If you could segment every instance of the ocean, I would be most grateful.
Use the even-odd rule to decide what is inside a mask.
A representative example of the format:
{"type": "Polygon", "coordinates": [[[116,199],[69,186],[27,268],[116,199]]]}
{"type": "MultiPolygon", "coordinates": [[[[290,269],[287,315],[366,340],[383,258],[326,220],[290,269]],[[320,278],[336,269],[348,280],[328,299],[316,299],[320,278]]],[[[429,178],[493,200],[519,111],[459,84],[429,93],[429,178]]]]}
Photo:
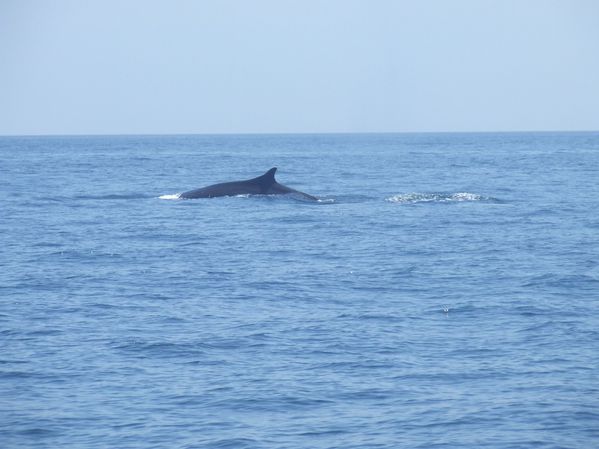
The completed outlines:
{"type": "Polygon", "coordinates": [[[482,133],[0,137],[0,447],[4,449],[45,448],[316,448],[599,448],[599,132],[579,133],[482,133]],[[318,203],[285,196],[245,196],[189,200],[177,199],[177,193],[215,183],[257,177],[276,166],[278,182],[318,197],[318,203]]]}

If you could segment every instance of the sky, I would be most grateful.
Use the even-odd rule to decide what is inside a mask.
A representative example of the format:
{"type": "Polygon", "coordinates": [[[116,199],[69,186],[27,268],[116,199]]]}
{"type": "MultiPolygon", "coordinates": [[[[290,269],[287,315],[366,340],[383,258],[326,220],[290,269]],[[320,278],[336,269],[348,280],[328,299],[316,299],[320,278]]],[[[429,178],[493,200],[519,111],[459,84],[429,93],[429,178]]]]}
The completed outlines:
{"type": "Polygon", "coordinates": [[[0,0],[0,135],[99,134],[413,132],[599,130],[599,1],[591,0],[217,0],[87,0],[0,0]]]}

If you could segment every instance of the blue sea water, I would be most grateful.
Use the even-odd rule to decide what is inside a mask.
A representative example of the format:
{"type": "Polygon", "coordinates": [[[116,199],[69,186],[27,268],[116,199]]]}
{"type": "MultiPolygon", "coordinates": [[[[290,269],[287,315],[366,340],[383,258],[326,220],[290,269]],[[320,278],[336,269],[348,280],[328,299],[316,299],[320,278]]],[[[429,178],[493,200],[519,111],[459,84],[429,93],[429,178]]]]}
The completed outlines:
{"type": "Polygon", "coordinates": [[[599,133],[452,134],[0,137],[0,448],[590,448],[599,446],[599,133]],[[256,177],[276,165],[280,183],[322,198],[318,203],[266,196],[181,200],[174,194],[213,183],[256,177]]]}

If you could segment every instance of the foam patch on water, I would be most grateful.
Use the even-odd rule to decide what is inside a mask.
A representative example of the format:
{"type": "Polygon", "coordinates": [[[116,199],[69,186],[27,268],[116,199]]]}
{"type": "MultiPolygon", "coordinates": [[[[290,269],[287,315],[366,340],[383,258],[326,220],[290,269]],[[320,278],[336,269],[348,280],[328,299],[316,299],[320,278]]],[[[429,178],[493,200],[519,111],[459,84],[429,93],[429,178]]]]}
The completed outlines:
{"type": "Polygon", "coordinates": [[[433,202],[454,202],[477,201],[482,201],[490,199],[474,193],[462,192],[458,192],[456,193],[447,194],[441,193],[411,193],[394,195],[386,199],[387,201],[395,203],[410,203],[433,202]]]}
{"type": "Polygon", "coordinates": [[[159,199],[168,200],[176,200],[180,199],[180,193],[175,193],[177,194],[170,194],[159,196],[159,199]]]}
{"type": "Polygon", "coordinates": [[[317,198],[316,202],[318,203],[327,204],[332,204],[336,202],[337,201],[333,198],[317,198]]]}

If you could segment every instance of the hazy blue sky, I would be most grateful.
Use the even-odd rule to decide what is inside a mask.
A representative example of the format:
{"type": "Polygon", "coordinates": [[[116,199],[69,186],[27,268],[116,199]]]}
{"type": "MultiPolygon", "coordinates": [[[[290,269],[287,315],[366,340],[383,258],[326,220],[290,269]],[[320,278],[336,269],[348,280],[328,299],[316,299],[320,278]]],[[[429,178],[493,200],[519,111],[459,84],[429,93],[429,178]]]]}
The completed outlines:
{"type": "Polygon", "coordinates": [[[64,1],[0,0],[0,134],[205,133],[550,130],[599,130],[599,1],[591,0],[419,0],[408,1],[362,0],[267,0],[162,1],[132,0],[64,1]]]}

